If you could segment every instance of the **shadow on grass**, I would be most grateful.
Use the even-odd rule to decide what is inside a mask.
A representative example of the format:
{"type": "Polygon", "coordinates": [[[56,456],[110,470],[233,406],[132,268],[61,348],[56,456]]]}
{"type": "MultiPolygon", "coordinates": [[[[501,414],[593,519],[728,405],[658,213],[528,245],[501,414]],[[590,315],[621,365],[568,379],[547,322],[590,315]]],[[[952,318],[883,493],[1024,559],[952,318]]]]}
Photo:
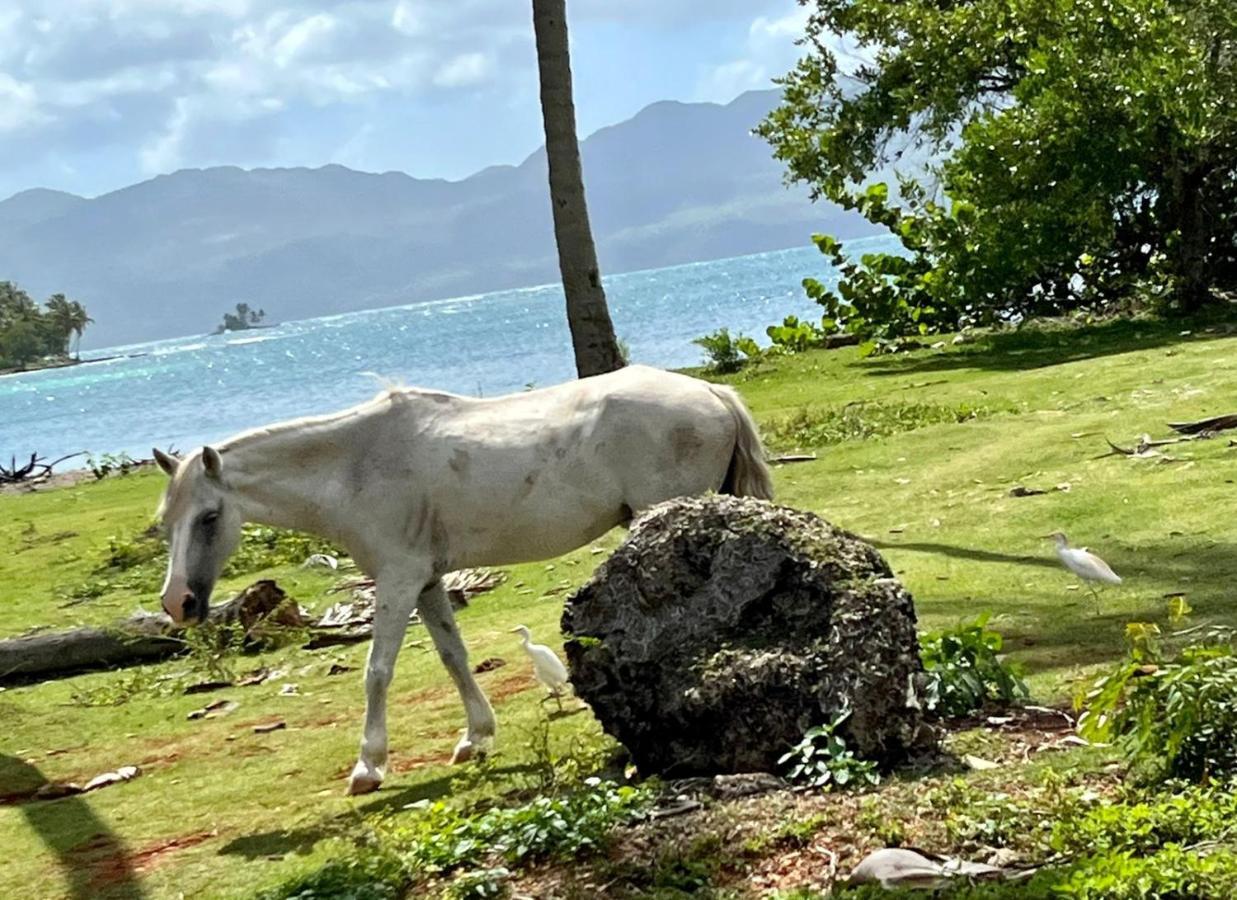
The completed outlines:
{"type": "Polygon", "coordinates": [[[867,542],[881,550],[891,550],[920,552],[940,555],[980,562],[1006,563],[1060,569],[1060,563],[1054,559],[1034,556],[1002,554],[998,552],[939,543],[919,542],[898,542],[867,538],[867,542]]]}
{"type": "MultiPolygon", "coordinates": [[[[0,752],[0,784],[11,802],[15,802],[29,826],[54,856],[63,876],[66,894],[74,900],[85,900],[109,896],[140,899],[146,896],[139,883],[126,845],[94,812],[83,797],[71,796],[53,800],[28,799],[49,780],[34,766],[17,757],[0,752]]],[[[32,896],[42,895],[42,891],[31,884],[32,896]]]]}
{"type": "Polygon", "coordinates": [[[976,343],[948,353],[920,353],[885,356],[857,363],[867,372],[877,375],[896,375],[973,368],[995,371],[1019,371],[1182,343],[1192,340],[1222,337],[1220,332],[1197,334],[1197,330],[1214,324],[1207,322],[1145,320],[1135,321],[1121,319],[1099,325],[1086,327],[1030,328],[981,337],[976,343]],[[1182,335],[1182,331],[1194,331],[1192,335],[1182,335]]]}
{"type": "MultiPolygon", "coordinates": [[[[221,848],[218,854],[240,856],[249,860],[293,854],[309,854],[320,841],[335,837],[344,837],[355,831],[362,818],[374,815],[386,815],[398,812],[413,804],[440,799],[451,792],[455,774],[447,774],[425,781],[397,788],[382,789],[370,800],[346,812],[306,827],[264,832],[236,838],[221,848]]],[[[494,776],[531,773],[534,767],[526,763],[493,769],[494,776]]]]}
{"type": "Polygon", "coordinates": [[[974,548],[932,543],[903,543],[871,541],[877,548],[915,551],[986,563],[1005,563],[1055,570],[1060,574],[1044,581],[1043,597],[1034,600],[1034,609],[1011,608],[1012,601],[1003,597],[967,597],[973,615],[1017,613],[1021,620],[999,628],[1006,640],[1006,649],[1017,654],[1018,661],[1031,673],[1083,668],[1120,659],[1126,651],[1124,631],[1128,622],[1152,622],[1166,628],[1168,596],[1182,592],[1195,610],[1189,623],[1237,625],[1237,600],[1228,586],[1237,581],[1237,543],[1220,541],[1186,544],[1168,539],[1158,547],[1132,547],[1112,541],[1103,547],[1102,555],[1125,581],[1121,586],[1100,586],[1097,599],[1049,553],[1042,557],[1012,555],[974,548]],[[1067,599],[1060,594],[1070,585],[1079,586],[1067,599]]]}
{"type": "Polygon", "coordinates": [[[374,799],[347,812],[306,827],[265,832],[239,837],[224,845],[218,852],[222,855],[235,855],[250,859],[309,853],[317,843],[327,838],[344,836],[355,829],[361,817],[377,813],[389,813],[414,803],[439,799],[449,793],[453,776],[446,775],[412,785],[394,791],[381,791],[374,799]]]}

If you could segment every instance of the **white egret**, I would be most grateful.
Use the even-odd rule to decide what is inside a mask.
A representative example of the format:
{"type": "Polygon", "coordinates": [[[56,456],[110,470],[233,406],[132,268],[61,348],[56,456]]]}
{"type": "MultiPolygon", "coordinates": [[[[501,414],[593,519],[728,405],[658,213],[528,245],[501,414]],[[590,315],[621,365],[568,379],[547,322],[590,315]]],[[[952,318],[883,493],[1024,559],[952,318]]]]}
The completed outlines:
{"type": "Polygon", "coordinates": [[[560,710],[562,709],[561,692],[569,683],[568,672],[564,664],[550,647],[540,644],[532,643],[530,630],[526,626],[520,625],[511,631],[522,635],[522,648],[531,658],[536,679],[545,687],[556,701],[560,710]]]}
{"type": "Polygon", "coordinates": [[[1094,583],[1098,582],[1116,585],[1121,584],[1122,580],[1105,561],[1084,547],[1075,548],[1069,546],[1065,533],[1058,531],[1044,536],[1055,541],[1057,554],[1063,565],[1086,583],[1096,601],[1098,611],[1099,599],[1094,583]]]}

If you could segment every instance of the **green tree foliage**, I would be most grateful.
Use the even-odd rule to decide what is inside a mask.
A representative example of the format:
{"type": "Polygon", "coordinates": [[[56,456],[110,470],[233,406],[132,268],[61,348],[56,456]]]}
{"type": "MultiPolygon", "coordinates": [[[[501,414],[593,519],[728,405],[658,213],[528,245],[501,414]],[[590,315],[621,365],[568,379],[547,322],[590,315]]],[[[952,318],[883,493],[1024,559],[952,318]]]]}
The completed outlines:
{"type": "Polygon", "coordinates": [[[252,328],[260,324],[265,319],[266,313],[263,309],[254,310],[246,302],[238,302],[234,312],[225,313],[223,317],[223,323],[219,328],[219,332],[228,331],[238,331],[252,328]]]}
{"type": "Polygon", "coordinates": [[[1137,291],[1185,313],[1196,311],[1218,292],[1237,289],[1237,3],[1219,0],[800,0],[813,7],[804,44],[807,54],[784,80],[784,101],[759,128],[796,181],[887,228],[903,242],[906,254],[873,254],[849,261],[836,240],[820,235],[816,244],[842,271],[836,290],[808,279],[807,292],[827,309],[821,329],[883,338],[1112,304],[1137,291]],[[907,150],[936,159],[918,178],[899,175],[896,203],[886,184],[862,185],[897,164],[907,150]],[[847,75],[835,54],[840,34],[867,60],[847,75]]]}
{"type": "Polygon", "coordinates": [[[44,309],[40,309],[26,292],[11,282],[0,282],[0,367],[13,367],[24,366],[47,357],[64,357],[68,355],[71,341],[75,338],[79,339],[86,326],[93,321],[79,302],[69,300],[62,294],[54,295],[46,301],[44,309]]]}

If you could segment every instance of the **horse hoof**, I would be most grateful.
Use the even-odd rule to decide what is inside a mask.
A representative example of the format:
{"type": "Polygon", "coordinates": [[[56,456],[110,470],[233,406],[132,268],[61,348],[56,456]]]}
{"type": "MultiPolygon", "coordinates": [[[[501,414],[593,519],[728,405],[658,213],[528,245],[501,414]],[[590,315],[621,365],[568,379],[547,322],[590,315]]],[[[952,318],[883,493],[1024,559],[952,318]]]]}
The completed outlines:
{"type": "Polygon", "coordinates": [[[360,777],[353,777],[349,779],[347,790],[347,795],[352,796],[364,795],[378,790],[381,785],[381,780],[366,776],[360,777]]]}
{"type": "Polygon", "coordinates": [[[475,741],[464,738],[457,745],[450,760],[452,764],[459,764],[474,760],[482,760],[488,755],[490,740],[482,738],[475,741]]]}
{"type": "Polygon", "coordinates": [[[347,789],[347,795],[352,796],[367,794],[378,790],[382,783],[382,776],[358,764],[350,776],[347,789]]]}

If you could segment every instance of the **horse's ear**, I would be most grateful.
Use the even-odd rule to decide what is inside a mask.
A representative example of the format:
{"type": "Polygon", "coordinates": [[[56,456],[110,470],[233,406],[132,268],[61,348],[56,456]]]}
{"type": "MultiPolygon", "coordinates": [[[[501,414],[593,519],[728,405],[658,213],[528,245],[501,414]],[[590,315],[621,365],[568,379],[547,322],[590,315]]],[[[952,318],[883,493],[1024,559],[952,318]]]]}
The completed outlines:
{"type": "Polygon", "coordinates": [[[180,462],[179,459],[157,448],[153,448],[153,457],[160,468],[170,477],[174,477],[179,467],[180,462]]]}
{"type": "Polygon", "coordinates": [[[202,457],[203,464],[207,477],[217,480],[221,477],[222,469],[222,460],[218,451],[211,447],[207,446],[203,448],[202,457]]]}

